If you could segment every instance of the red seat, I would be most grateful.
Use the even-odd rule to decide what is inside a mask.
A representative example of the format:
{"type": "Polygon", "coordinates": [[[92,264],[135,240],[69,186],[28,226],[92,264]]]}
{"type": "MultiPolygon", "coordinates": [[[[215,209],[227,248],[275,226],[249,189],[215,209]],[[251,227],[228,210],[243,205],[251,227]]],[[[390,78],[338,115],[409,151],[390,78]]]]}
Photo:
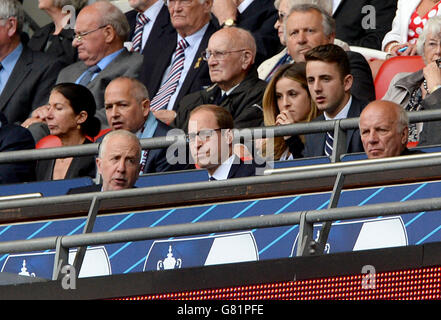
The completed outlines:
{"type": "Polygon", "coordinates": [[[54,135],[49,135],[45,137],[41,139],[40,139],[36,145],[36,149],[45,148],[61,147],[62,145],[60,138],[54,135]]]}
{"type": "Polygon", "coordinates": [[[105,129],[100,130],[100,131],[96,136],[92,138],[88,136],[87,137],[90,141],[95,142],[96,142],[96,140],[110,131],[112,130],[109,128],[105,129]]]}
{"type": "Polygon", "coordinates": [[[424,68],[425,64],[421,56],[396,56],[398,57],[393,57],[385,61],[381,66],[374,81],[376,94],[376,99],[382,99],[388,89],[390,83],[392,79],[397,73],[404,72],[414,72],[424,68]]]}

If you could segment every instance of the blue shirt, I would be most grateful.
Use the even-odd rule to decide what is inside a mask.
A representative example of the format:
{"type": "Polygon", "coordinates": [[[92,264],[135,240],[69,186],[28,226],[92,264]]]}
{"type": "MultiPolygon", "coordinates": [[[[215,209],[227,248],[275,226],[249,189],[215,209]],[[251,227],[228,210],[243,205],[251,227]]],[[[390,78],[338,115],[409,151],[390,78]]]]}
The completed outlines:
{"type": "MultiPolygon", "coordinates": [[[[101,59],[97,64],[101,71],[105,69],[123,50],[126,50],[123,48],[101,59]]],[[[76,80],[77,85],[79,83],[82,78],[83,78],[87,70],[76,80]]],[[[99,74],[97,73],[95,73],[92,78],[92,80],[99,74]]]]}
{"type": "Polygon", "coordinates": [[[23,45],[20,43],[12,52],[1,61],[1,63],[3,67],[0,71],[0,94],[1,94],[17,62],[22,53],[23,49],[23,45]]]}

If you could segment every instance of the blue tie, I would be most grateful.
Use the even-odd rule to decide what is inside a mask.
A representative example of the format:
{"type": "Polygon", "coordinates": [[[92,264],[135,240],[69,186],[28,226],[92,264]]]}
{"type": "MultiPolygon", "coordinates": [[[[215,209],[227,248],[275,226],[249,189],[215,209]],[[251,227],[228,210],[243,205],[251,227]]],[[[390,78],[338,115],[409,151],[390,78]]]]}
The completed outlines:
{"type": "Polygon", "coordinates": [[[326,136],[324,151],[326,156],[331,156],[333,151],[333,141],[334,141],[333,137],[333,133],[332,132],[328,132],[327,131],[326,136]]]}
{"type": "Polygon", "coordinates": [[[87,86],[87,84],[91,81],[94,74],[100,71],[101,71],[100,67],[96,65],[89,67],[84,75],[81,79],[79,83],[80,85],[87,86]]]}

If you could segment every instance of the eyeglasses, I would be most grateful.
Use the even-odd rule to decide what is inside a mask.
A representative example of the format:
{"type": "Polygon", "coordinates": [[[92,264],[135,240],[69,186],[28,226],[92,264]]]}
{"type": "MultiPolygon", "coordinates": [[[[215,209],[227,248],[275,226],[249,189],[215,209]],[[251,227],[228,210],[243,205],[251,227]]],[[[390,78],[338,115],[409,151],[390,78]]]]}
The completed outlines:
{"type": "Polygon", "coordinates": [[[74,36],[74,40],[75,38],[78,42],[82,41],[82,38],[89,34],[94,32],[107,26],[108,25],[104,25],[102,26],[101,26],[93,30],[80,33],[76,33],[74,36]]]}
{"type": "Polygon", "coordinates": [[[246,49],[239,49],[241,50],[223,51],[216,51],[212,52],[207,50],[204,50],[201,54],[203,60],[208,61],[210,57],[214,57],[213,58],[220,61],[225,59],[227,54],[244,51],[248,50],[246,49]]]}
{"type": "Polygon", "coordinates": [[[286,16],[286,14],[282,12],[279,11],[278,14],[278,20],[281,24],[283,22],[286,16]]]}
{"type": "Polygon", "coordinates": [[[205,142],[211,138],[215,133],[223,129],[219,128],[216,128],[218,129],[212,129],[202,130],[196,133],[189,133],[187,136],[187,141],[190,142],[194,142],[196,139],[196,137],[199,137],[200,140],[204,142],[205,142]]]}
{"type": "Polygon", "coordinates": [[[174,7],[177,4],[175,3],[180,3],[182,6],[187,7],[191,5],[193,1],[194,0],[164,0],[164,3],[168,6],[174,7]]]}

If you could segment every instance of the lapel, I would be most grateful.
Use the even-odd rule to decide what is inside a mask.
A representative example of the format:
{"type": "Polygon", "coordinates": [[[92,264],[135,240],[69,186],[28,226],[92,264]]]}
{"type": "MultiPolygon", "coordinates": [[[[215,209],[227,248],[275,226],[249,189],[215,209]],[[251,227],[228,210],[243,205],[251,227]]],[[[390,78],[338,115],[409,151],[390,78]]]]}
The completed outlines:
{"type": "Polygon", "coordinates": [[[4,110],[8,103],[8,102],[18,88],[23,85],[23,83],[28,75],[28,74],[32,72],[33,56],[32,51],[25,46],[23,46],[23,51],[16,64],[8,80],[0,97],[0,110],[4,110]]]}
{"type": "Polygon", "coordinates": [[[146,50],[151,50],[151,47],[156,45],[158,40],[160,40],[170,25],[170,18],[168,8],[164,5],[160,11],[157,17],[153,26],[150,34],[145,45],[142,53],[145,54],[146,50]]]}
{"type": "MultiPolygon", "coordinates": [[[[348,114],[347,118],[355,118],[359,117],[362,109],[362,101],[361,101],[354,96],[352,96],[352,101],[348,114]]],[[[349,146],[351,145],[352,139],[354,135],[354,133],[359,129],[349,129],[351,130],[347,130],[347,133],[346,150],[350,150],[349,146]]]]}
{"type": "Polygon", "coordinates": [[[214,24],[213,20],[210,20],[209,25],[201,41],[198,49],[196,53],[191,66],[187,74],[183,84],[181,88],[175,104],[174,109],[177,107],[178,103],[182,98],[184,96],[188,94],[188,90],[199,77],[201,70],[206,70],[207,66],[206,62],[201,60],[201,55],[202,51],[206,49],[208,45],[208,42],[211,36],[217,29],[214,24]]]}
{"type": "MultiPolygon", "coordinates": [[[[339,2],[337,9],[332,11],[334,11],[333,17],[335,17],[339,14],[340,14],[343,9],[341,9],[345,6],[344,5],[347,0],[340,0],[340,4],[339,2]]],[[[331,1],[333,0],[329,0],[331,1]]]]}

